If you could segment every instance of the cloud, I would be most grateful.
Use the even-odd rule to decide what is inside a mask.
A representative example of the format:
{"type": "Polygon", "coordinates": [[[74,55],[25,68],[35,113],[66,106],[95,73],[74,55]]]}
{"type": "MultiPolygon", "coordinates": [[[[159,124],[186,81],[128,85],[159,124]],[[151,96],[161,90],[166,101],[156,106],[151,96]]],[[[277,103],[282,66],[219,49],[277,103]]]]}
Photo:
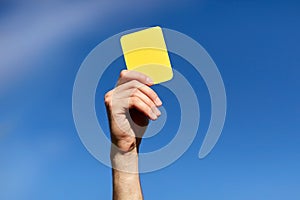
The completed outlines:
{"type": "Polygon", "coordinates": [[[87,21],[91,20],[97,16],[99,11],[99,3],[92,2],[90,3],[79,3],[70,5],[54,3],[45,7],[41,4],[36,5],[28,9],[28,6],[18,8],[13,12],[2,20],[0,25],[2,28],[0,32],[0,53],[1,57],[0,62],[0,85],[5,86],[13,82],[30,72],[35,65],[29,65],[34,62],[49,45],[59,42],[73,32],[73,34],[85,25],[87,21]]]}
{"type": "Polygon", "coordinates": [[[30,1],[12,1],[5,14],[0,21],[0,81],[0,94],[2,89],[17,81],[21,77],[30,73],[36,65],[33,64],[49,46],[60,43],[70,36],[75,36],[83,33],[85,30],[90,29],[96,25],[101,26],[109,16],[118,14],[121,9],[137,12],[142,10],[150,12],[151,8],[160,6],[164,3],[157,1],[114,1],[97,1],[93,0],[85,1],[71,1],[66,0],[62,1],[42,1],[32,0],[30,1]]]}

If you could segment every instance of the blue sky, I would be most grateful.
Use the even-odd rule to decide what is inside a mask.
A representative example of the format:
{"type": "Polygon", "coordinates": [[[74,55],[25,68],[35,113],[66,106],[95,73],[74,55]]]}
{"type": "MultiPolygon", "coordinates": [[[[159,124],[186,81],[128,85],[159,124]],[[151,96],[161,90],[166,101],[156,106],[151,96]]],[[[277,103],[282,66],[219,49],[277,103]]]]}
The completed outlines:
{"type": "MultiPolygon", "coordinates": [[[[72,90],[76,74],[83,60],[92,49],[108,37],[125,30],[140,27],[158,25],[185,33],[201,44],[215,61],[223,78],[226,89],[228,106],[226,122],[220,139],[210,155],[202,160],[198,160],[198,152],[208,125],[210,114],[209,96],[202,78],[190,76],[187,69],[186,75],[199,91],[198,96],[201,103],[201,126],[193,144],[183,156],[170,166],[158,171],[141,175],[145,199],[246,199],[300,199],[300,172],[300,107],[299,82],[300,67],[300,12],[300,3],[296,1],[175,1],[109,1],[103,2],[91,1],[42,1],[33,0],[25,1],[5,1],[0,2],[0,179],[0,199],[17,200],[22,199],[111,199],[111,173],[109,168],[103,165],[90,155],[79,139],[72,119],[72,90]]],[[[162,146],[172,137],[166,133],[173,128],[168,124],[169,128],[152,138],[145,140],[142,147],[146,151],[162,146]]],[[[100,86],[96,98],[98,115],[103,125],[107,126],[101,94],[107,91],[100,86]]],[[[107,72],[107,76],[114,77],[107,87],[111,87],[118,75],[116,71],[125,67],[123,61],[119,58],[107,72]]],[[[184,61],[171,54],[172,63],[177,67],[189,65],[184,61]]],[[[166,105],[173,105],[167,95],[162,97],[166,105]]],[[[157,85],[156,90],[164,92],[157,85]]],[[[175,115],[168,120],[179,118],[175,115]]]]}

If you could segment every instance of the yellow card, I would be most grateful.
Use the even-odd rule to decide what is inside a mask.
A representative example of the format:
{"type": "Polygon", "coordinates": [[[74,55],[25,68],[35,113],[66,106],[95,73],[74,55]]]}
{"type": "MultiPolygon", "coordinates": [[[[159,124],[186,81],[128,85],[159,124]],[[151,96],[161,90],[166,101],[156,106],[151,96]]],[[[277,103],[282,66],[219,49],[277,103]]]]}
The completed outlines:
{"type": "Polygon", "coordinates": [[[172,69],[167,49],[162,30],[159,26],[146,29],[136,32],[125,35],[122,36],[120,40],[126,64],[128,70],[132,70],[137,71],[143,73],[148,76],[153,80],[155,84],[167,81],[173,78],[173,74],[172,69]]]}

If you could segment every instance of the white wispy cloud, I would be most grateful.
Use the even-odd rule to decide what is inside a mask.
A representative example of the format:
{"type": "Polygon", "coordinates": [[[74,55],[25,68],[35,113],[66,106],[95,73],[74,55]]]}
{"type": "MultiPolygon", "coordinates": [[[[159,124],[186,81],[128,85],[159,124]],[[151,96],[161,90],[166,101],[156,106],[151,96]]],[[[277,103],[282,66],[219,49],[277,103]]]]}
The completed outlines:
{"type": "Polygon", "coordinates": [[[109,1],[98,1],[93,0],[85,1],[42,1],[33,0],[29,1],[11,1],[15,4],[14,9],[3,17],[0,21],[0,94],[1,88],[5,87],[14,82],[31,71],[34,66],[30,64],[39,57],[43,51],[51,45],[59,43],[71,35],[82,34],[85,30],[90,29],[94,26],[100,26],[104,24],[106,19],[112,16],[121,17],[117,15],[122,9],[131,12],[143,11],[145,13],[150,12],[154,8],[162,5],[168,3],[167,1],[163,2],[157,0],[147,1],[119,1],[115,0],[109,1]]]}
{"type": "MultiPolygon", "coordinates": [[[[80,1],[58,0],[50,1],[40,0],[23,1],[11,0],[16,6],[0,20],[0,98],[2,89],[4,90],[23,77],[29,75],[37,67],[41,67],[34,64],[49,46],[59,44],[65,40],[71,35],[73,36],[83,34],[87,29],[91,29],[95,26],[105,26],[105,21],[123,9],[127,9],[129,13],[137,10],[150,13],[155,8],[167,3],[168,1],[161,2],[157,0],[147,1],[119,1],[115,0],[109,1],[99,1],[92,0],[80,1]]],[[[8,144],[0,146],[0,193],[6,197],[1,199],[25,199],[23,197],[35,191],[35,187],[39,180],[40,173],[43,173],[43,169],[44,155],[55,154],[52,149],[63,148],[58,152],[61,153],[67,145],[64,143],[57,145],[61,138],[53,139],[54,142],[49,143],[49,138],[37,141],[48,149],[32,149],[32,143],[26,144],[22,141],[13,148],[8,144]],[[29,151],[23,151],[23,149],[27,149],[30,145],[29,151]]],[[[3,142],[7,135],[7,132],[11,132],[11,128],[16,126],[9,117],[8,121],[0,121],[0,141],[3,142]]],[[[16,114],[13,110],[9,112],[15,118],[16,114]]],[[[3,119],[4,113],[0,113],[3,119]]],[[[18,130],[13,129],[14,133],[18,130]]]]}

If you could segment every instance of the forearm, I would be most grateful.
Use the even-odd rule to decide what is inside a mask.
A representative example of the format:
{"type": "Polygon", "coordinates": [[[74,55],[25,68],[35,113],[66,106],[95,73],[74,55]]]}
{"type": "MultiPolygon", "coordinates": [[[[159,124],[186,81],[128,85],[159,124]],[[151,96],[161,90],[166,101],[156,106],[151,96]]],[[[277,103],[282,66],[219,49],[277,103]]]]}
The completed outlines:
{"type": "Polygon", "coordinates": [[[138,169],[138,149],[140,142],[149,122],[149,119],[156,120],[161,114],[157,107],[161,106],[162,103],[155,91],[149,87],[154,84],[151,79],[142,73],[131,70],[123,70],[120,74],[116,87],[105,94],[104,98],[108,116],[110,128],[112,145],[111,152],[111,157],[113,181],[113,200],[142,200],[143,198],[140,183],[138,169]]]}
{"type": "Polygon", "coordinates": [[[138,153],[135,147],[132,151],[125,153],[121,152],[117,150],[111,150],[112,173],[113,177],[113,200],[143,200],[138,171],[138,153]]]}

